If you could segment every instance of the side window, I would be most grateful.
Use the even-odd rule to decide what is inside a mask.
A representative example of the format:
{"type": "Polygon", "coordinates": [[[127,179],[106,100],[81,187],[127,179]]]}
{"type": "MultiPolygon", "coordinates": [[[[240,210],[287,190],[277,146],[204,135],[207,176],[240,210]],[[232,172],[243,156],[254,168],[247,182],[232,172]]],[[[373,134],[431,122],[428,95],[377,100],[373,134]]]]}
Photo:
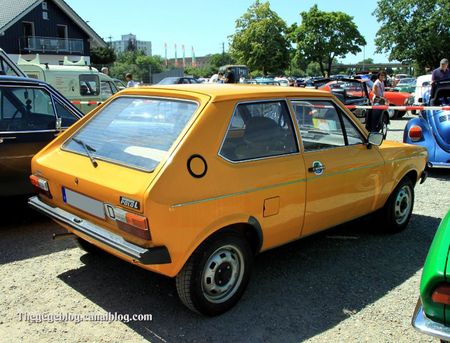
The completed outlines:
{"type": "Polygon", "coordinates": [[[57,116],[61,118],[61,127],[66,128],[70,126],[78,120],[78,117],[72,112],[64,106],[57,101],[55,101],[55,105],[57,113],[57,116]]]}
{"type": "Polygon", "coordinates": [[[293,101],[292,104],[294,108],[297,122],[299,127],[303,145],[305,151],[312,151],[337,147],[346,145],[343,131],[341,126],[340,117],[335,107],[331,101],[313,100],[309,101],[293,101]]]}
{"type": "Polygon", "coordinates": [[[220,155],[229,160],[234,161],[241,161],[267,157],[294,153],[299,151],[297,145],[293,126],[287,106],[284,101],[270,101],[264,102],[241,104],[237,106],[233,115],[220,152],[220,155]]]}
{"type": "Polygon", "coordinates": [[[97,75],[93,74],[86,74],[82,75],[79,75],[80,93],[81,96],[96,96],[100,94],[100,88],[99,79],[97,75]]]}
{"type": "Polygon", "coordinates": [[[342,115],[344,125],[347,137],[348,143],[350,145],[363,144],[365,141],[362,135],[346,115],[342,115]]]}
{"type": "Polygon", "coordinates": [[[6,88],[0,88],[0,131],[22,131],[45,130],[55,129],[56,120],[51,97],[47,92],[41,89],[16,87],[6,88]]]}
{"type": "Polygon", "coordinates": [[[111,96],[113,93],[110,83],[107,81],[101,81],[101,95],[107,97],[111,96]]]}

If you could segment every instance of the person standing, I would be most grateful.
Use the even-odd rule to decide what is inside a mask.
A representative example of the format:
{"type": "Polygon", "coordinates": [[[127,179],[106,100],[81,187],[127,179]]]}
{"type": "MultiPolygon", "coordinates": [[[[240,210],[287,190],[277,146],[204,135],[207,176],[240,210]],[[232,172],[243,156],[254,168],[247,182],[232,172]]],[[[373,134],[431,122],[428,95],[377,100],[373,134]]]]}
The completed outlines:
{"type": "Polygon", "coordinates": [[[229,68],[228,66],[227,71],[225,75],[224,82],[225,83],[235,83],[235,76],[230,66],[229,68]]]}
{"type": "Polygon", "coordinates": [[[450,70],[448,67],[448,63],[449,65],[448,59],[445,58],[440,61],[440,67],[433,70],[432,74],[431,87],[431,91],[430,98],[433,99],[434,97],[437,82],[438,82],[445,79],[450,79],[450,70]]]}
{"type": "Polygon", "coordinates": [[[383,70],[378,73],[377,79],[374,83],[372,89],[373,94],[372,99],[373,104],[379,105],[383,105],[386,104],[386,98],[384,97],[385,87],[386,74],[383,70]]]}
{"type": "Polygon", "coordinates": [[[133,77],[131,73],[127,73],[125,77],[125,78],[127,82],[127,88],[136,86],[137,83],[133,80],[133,77]]]}
{"type": "Polygon", "coordinates": [[[448,59],[445,58],[440,61],[440,67],[433,70],[432,75],[432,83],[435,83],[441,80],[448,79],[450,79],[450,70],[448,67],[448,63],[449,65],[448,59]]]}

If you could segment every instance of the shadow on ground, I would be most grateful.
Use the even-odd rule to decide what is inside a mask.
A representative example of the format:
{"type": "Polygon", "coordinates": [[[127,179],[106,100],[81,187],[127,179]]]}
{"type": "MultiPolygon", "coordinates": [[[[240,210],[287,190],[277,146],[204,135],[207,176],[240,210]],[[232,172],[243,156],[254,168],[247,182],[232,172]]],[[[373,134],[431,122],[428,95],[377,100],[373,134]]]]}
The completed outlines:
{"type": "Polygon", "coordinates": [[[46,255],[69,248],[72,248],[76,246],[72,240],[61,240],[53,241],[52,238],[53,233],[67,232],[51,220],[32,209],[27,204],[28,197],[9,197],[8,199],[0,198],[0,265],[44,255],[46,255]]]}
{"type": "Polygon", "coordinates": [[[411,277],[421,268],[440,219],[414,214],[406,231],[395,235],[385,235],[368,228],[368,219],[360,220],[264,253],[256,259],[253,274],[248,289],[236,307],[219,317],[205,318],[189,311],[178,300],[173,280],[143,270],[107,255],[100,258],[87,254],[82,257],[84,267],[61,274],[60,279],[108,312],[127,314],[152,313],[153,322],[134,322],[126,324],[134,331],[152,342],[192,342],[196,341],[221,342],[226,341],[245,342],[278,341],[289,342],[302,341],[333,327],[347,318],[348,313],[359,311],[411,277]]]}
{"type": "Polygon", "coordinates": [[[450,169],[429,169],[427,170],[428,174],[428,177],[438,179],[436,180],[445,181],[450,181],[450,169]]]}

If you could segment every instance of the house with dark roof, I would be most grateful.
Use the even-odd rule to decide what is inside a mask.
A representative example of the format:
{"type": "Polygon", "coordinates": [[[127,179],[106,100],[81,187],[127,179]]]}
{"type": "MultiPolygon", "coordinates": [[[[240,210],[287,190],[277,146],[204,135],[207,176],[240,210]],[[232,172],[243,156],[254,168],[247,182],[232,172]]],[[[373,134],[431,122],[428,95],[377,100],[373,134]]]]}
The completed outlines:
{"type": "Polygon", "coordinates": [[[105,47],[106,43],[67,3],[62,0],[0,0],[0,46],[13,60],[17,61],[19,55],[28,60],[34,59],[38,53],[41,63],[62,64],[65,56],[71,61],[78,61],[83,55],[86,62],[90,63],[90,48],[95,47],[105,47]]]}

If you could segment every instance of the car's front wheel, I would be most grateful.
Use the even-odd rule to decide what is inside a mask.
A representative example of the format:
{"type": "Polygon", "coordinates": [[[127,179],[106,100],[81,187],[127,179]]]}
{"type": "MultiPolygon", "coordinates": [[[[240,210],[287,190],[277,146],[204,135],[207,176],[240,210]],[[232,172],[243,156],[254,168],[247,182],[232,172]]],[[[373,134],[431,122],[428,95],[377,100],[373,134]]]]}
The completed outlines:
{"type": "Polygon", "coordinates": [[[381,123],[381,127],[380,131],[383,135],[383,138],[386,139],[387,135],[389,122],[389,118],[387,114],[383,114],[382,120],[381,123]]]}
{"type": "Polygon", "coordinates": [[[414,200],[414,187],[411,178],[405,177],[393,191],[385,205],[379,213],[382,225],[382,229],[387,232],[394,233],[404,230],[408,224],[413,210],[414,200]]]}
{"type": "Polygon", "coordinates": [[[202,314],[211,316],[218,315],[227,311],[240,299],[248,283],[253,261],[253,256],[251,248],[245,238],[236,232],[226,232],[215,236],[204,242],[191,256],[176,278],[176,285],[178,294],[181,300],[189,309],[202,314]]]}

